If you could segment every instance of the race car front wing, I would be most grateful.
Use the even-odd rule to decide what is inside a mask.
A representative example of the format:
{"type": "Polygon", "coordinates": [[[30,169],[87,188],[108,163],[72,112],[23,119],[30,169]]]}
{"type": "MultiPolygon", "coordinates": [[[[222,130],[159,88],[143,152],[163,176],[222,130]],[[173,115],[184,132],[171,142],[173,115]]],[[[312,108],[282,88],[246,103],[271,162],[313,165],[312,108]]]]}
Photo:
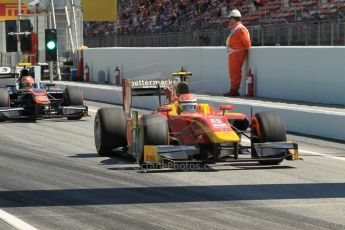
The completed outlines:
{"type": "Polygon", "coordinates": [[[69,117],[73,117],[88,116],[88,107],[84,105],[79,105],[81,106],[63,106],[56,108],[58,109],[53,109],[48,106],[48,108],[44,114],[38,114],[35,116],[27,116],[23,115],[23,111],[25,111],[25,109],[21,107],[17,108],[4,107],[0,107],[0,118],[5,119],[15,119],[36,118],[41,118],[45,119],[54,118],[69,117]]]}
{"type": "Polygon", "coordinates": [[[257,154],[257,157],[247,157],[239,158],[231,156],[224,157],[218,158],[213,158],[205,160],[200,160],[195,158],[196,155],[200,154],[200,149],[194,146],[184,146],[182,145],[178,146],[164,145],[158,146],[144,145],[144,162],[148,164],[163,164],[164,162],[183,163],[203,163],[210,164],[232,162],[274,161],[281,160],[299,160],[298,147],[297,143],[281,142],[267,142],[265,143],[253,143],[253,145],[257,154]]]}

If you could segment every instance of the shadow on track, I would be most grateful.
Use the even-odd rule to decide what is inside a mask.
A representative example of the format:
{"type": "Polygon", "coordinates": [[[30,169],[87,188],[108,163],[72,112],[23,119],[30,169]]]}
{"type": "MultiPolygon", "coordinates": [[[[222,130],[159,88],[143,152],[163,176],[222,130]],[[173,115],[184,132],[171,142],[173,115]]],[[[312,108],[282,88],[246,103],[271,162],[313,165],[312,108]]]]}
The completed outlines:
{"type": "Polygon", "coordinates": [[[0,122],[0,124],[5,124],[22,123],[61,123],[59,122],[67,123],[82,122],[86,122],[88,121],[84,118],[83,118],[80,120],[69,120],[66,118],[49,118],[45,119],[39,118],[35,119],[21,118],[13,118],[0,122]]]}
{"type": "Polygon", "coordinates": [[[81,153],[71,156],[68,157],[72,158],[98,158],[103,159],[100,161],[100,165],[106,165],[117,166],[114,168],[110,168],[110,170],[139,170],[140,168],[138,164],[136,164],[134,159],[127,155],[119,152],[120,153],[115,153],[111,155],[104,157],[99,156],[97,153],[81,153]]]}
{"type": "Polygon", "coordinates": [[[96,153],[81,153],[79,154],[78,154],[71,156],[68,157],[72,158],[96,158],[100,156],[96,153]]]}
{"type": "MultiPolygon", "coordinates": [[[[197,167],[167,168],[160,169],[154,168],[149,169],[145,168],[140,168],[133,158],[124,153],[119,152],[112,155],[105,157],[99,157],[103,160],[99,161],[101,165],[110,165],[114,167],[107,169],[112,170],[128,170],[137,171],[140,173],[157,173],[180,172],[215,172],[222,171],[245,170],[262,170],[267,169],[271,170],[278,169],[293,169],[296,167],[280,165],[265,166],[261,165],[257,162],[234,163],[230,163],[213,165],[205,165],[197,167]],[[219,166],[224,167],[219,169],[219,166]]],[[[81,153],[69,157],[74,158],[96,158],[100,156],[96,153],[81,153]]]]}
{"type": "Polygon", "coordinates": [[[161,203],[175,203],[198,202],[214,202],[237,201],[260,200],[267,200],[276,199],[280,200],[293,199],[310,199],[333,198],[345,198],[345,183],[313,183],[309,184],[269,184],[247,185],[220,185],[198,186],[149,187],[110,188],[74,189],[46,190],[1,191],[0,192],[0,208],[25,207],[50,206],[99,205],[134,204],[161,203]]]}
{"type": "Polygon", "coordinates": [[[262,170],[267,169],[271,170],[278,169],[294,169],[296,168],[292,166],[282,165],[275,165],[267,166],[261,165],[257,162],[247,162],[243,163],[235,163],[225,164],[222,166],[226,166],[235,167],[228,170],[262,170]]]}

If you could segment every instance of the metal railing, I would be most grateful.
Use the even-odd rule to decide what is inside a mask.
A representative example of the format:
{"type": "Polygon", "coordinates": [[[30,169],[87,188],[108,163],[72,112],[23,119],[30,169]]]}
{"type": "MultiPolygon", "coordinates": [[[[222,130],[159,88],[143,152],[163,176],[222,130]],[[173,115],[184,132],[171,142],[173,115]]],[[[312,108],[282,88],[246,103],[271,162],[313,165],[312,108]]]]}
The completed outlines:
{"type": "Polygon", "coordinates": [[[17,58],[17,54],[15,53],[0,53],[0,66],[15,66],[17,58]]]}
{"type": "MultiPolygon", "coordinates": [[[[257,46],[273,46],[278,45],[285,46],[292,45],[301,46],[316,45],[335,46],[345,45],[345,21],[332,21],[326,22],[312,21],[306,22],[291,23],[277,24],[272,24],[248,26],[251,35],[252,45],[257,46]]],[[[88,37],[84,38],[85,44],[89,47],[165,47],[188,46],[224,46],[226,38],[229,34],[229,30],[224,28],[217,28],[207,30],[163,33],[159,33],[143,35],[128,35],[122,36],[118,35],[112,36],[106,36],[88,37]]]]}

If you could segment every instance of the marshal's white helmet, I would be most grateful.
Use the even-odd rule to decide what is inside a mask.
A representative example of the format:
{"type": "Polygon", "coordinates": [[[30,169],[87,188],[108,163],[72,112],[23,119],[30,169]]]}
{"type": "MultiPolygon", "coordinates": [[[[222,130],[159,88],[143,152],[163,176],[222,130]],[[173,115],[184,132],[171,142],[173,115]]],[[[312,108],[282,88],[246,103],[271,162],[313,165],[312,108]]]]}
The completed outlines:
{"type": "Polygon", "coordinates": [[[241,14],[239,10],[235,9],[236,10],[232,10],[229,15],[228,18],[234,17],[237,18],[241,18],[241,14]]]}

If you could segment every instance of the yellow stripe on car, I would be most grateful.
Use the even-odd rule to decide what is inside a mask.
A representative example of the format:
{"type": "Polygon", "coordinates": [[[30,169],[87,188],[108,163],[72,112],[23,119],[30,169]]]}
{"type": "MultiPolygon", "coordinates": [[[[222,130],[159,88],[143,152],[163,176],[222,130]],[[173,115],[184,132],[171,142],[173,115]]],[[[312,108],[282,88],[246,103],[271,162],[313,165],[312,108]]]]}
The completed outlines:
{"type": "Polygon", "coordinates": [[[205,133],[213,143],[217,143],[232,142],[238,142],[241,140],[235,131],[213,131],[209,128],[200,122],[197,122],[197,124],[205,133]]]}
{"type": "Polygon", "coordinates": [[[298,149],[288,149],[288,151],[291,155],[292,153],[291,158],[287,159],[288,160],[299,160],[299,156],[298,149]]]}
{"type": "Polygon", "coordinates": [[[144,162],[159,163],[161,163],[161,158],[158,153],[159,148],[158,146],[144,145],[144,162]]]}

